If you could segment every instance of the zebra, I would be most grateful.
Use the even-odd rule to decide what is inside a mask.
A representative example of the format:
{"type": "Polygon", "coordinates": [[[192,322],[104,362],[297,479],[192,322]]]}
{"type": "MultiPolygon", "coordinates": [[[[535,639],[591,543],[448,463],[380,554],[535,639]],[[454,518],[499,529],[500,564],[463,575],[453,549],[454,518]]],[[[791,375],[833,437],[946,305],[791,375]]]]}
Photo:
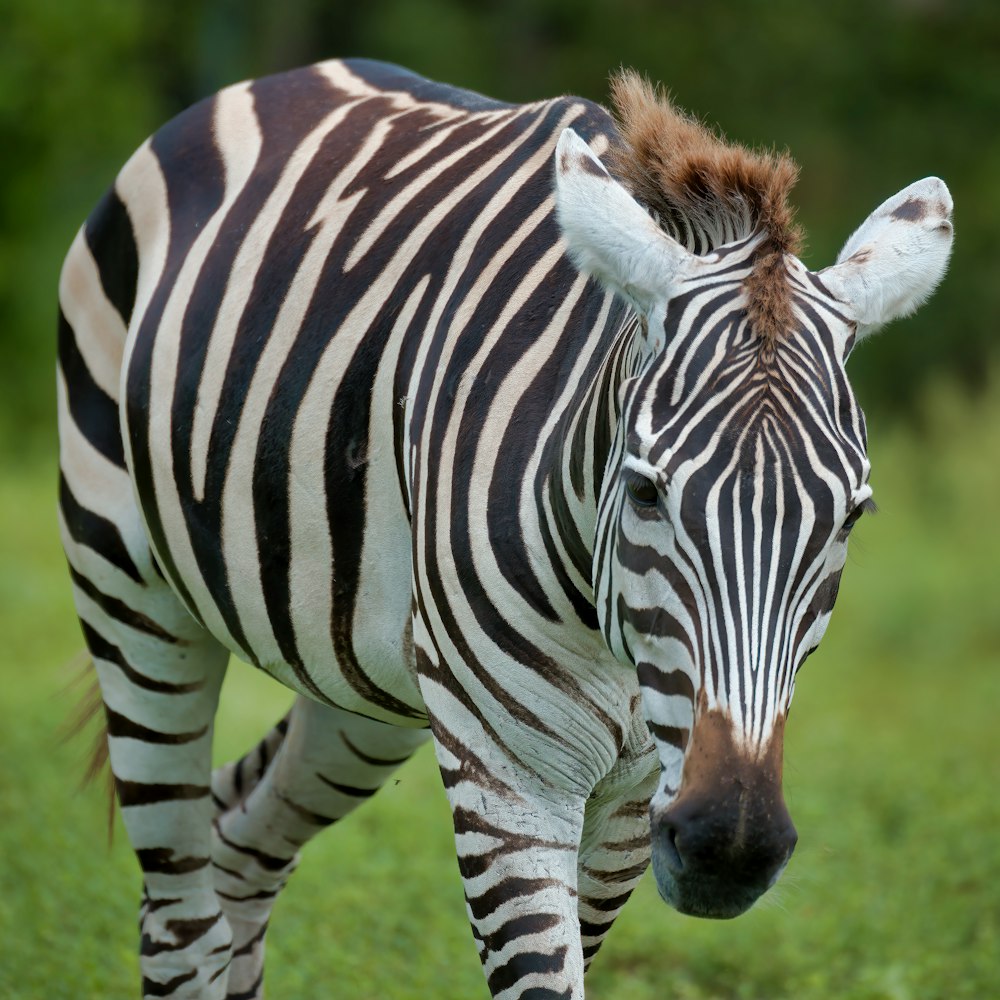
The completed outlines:
{"type": "Polygon", "coordinates": [[[431,739],[450,806],[469,920],[493,998],[583,998],[583,974],[650,861],[660,896],[681,913],[721,919],[741,914],[780,877],[797,839],[781,790],[783,732],[798,669],[823,637],[834,604],[852,525],[873,506],[864,417],[844,371],[855,343],[924,302],[944,275],[950,251],[952,200],[942,180],[927,177],[886,200],[851,236],[833,265],[813,274],[798,259],[801,235],[787,200],[798,170],[788,156],[735,146],[684,114],[635,72],[613,78],[613,111],[576,97],[509,105],[369,60],[332,61],[227,88],[178,116],[138,148],[76,236],[61,273],[58,357],[61,528],[79,618],[99,682],[116,798],[142,873],[141,965],[145,997],[260,997],[270,909],[309,838],[369,798],[417,747],[431,739]],[[245,758],[211,773],[212,722],[230,653],[277,678],[299,695],[290,712],[245,758]]]}

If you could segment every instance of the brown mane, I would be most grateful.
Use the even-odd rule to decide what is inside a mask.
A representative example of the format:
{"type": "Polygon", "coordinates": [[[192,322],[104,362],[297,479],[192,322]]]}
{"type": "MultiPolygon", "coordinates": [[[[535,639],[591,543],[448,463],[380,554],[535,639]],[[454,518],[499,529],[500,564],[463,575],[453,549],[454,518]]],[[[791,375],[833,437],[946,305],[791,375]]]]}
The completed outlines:
{"type": "Polygon", "coordinates": [[[665,222],[673,222],[683,232],[690,227],[698,231],[703,241],[697,252],[707,252],[728,233],[731,240],[761,232],[765,238],[756,252],[754,270],[745,283],[748,319],[766,345],[771,345],[791,323],[791,303],[783,256],[800,252],[802,235],[786,199],[798,176],[798,167],[787,154],[752,150],[725,140],[672,105],[667,95],[629,69],[612,77],[611,98],[623,143],[608,152],[609,166],[637,198],[665,222]]]}

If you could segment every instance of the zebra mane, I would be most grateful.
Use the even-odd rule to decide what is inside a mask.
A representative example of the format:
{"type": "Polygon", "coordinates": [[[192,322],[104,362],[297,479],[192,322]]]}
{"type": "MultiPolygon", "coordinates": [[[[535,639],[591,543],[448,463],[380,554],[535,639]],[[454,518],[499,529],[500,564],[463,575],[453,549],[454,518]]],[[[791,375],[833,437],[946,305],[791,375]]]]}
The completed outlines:
{"type": "Polygon", "coordinates": [[[766,345],[771,345],[791,323],[791,294],[782,257],[801,252],[802,232],[786,199],[798,177],[798,166],[787,153],[752,150],[724,139],[674,106],[666,94],[632,70],[624,70],[612,77],[611,90],[613,109],[623,141],[608,152],[609,165],[635,197],[654,213],[665,230],[696,253],[707,253],[717,246],[759,233],[764,238],[756,249],[753,271],[745,283],[748,319],[766,345]]]}

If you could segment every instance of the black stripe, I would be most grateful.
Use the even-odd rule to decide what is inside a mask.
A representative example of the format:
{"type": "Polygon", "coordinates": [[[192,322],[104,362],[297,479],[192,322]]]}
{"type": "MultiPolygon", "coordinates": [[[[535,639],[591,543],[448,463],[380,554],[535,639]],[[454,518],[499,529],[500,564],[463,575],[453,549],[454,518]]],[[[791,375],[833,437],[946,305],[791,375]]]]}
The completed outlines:
{"type": "MultiPolygon", "coordinates": [[[[265,923],[242,945],[238,948],[234,949],[232,953],[233,958],[252,953],[255,946],[265,939],[267,928],[267,923],[265,923]]],[[[254,898],[266,899],[270,895],[276,896],[277,892],[270,894],[263,892],[256,894],[254,898]]],[[[227,1000],[231,1000],[232,995],[227,993],[227,1000]]],[[[257,983],[258,987],[262,979],[259,977],[257,983]]]]}
{"type": "Polygon", "coordinates": [[[204,726],[200,730],[181,733],[168,733],[146,727],[114,711],[105,704],[105,711],[109,735],[118,738],[127,738],[139,740],[149,743],[169,745],[179,745],[196,741],[204,736],[208,731],[208,726],[204,726]]]}
{"type": "Polygon", "coordinates": [[[313,825],[321,827],[326,827],[336,822],[340,817],[321,814],[308,809],[296,803],[288,796],[277,792],[279,798],[284,804],[288,808],[297,816],[301,819],[313,825]]]}
{"type": "MultiPolygon", "coordinates": [[[[152,899],[144,891],[142,902],[142,907],[145,912],[151,912],[183,902],[182,897],[164,897],[152,899]]],[[[156,850],[167,850],[165,849],[153,849],[156,850]]]]}
{"type": "Polygon", "coordinates": [[[255,276],[247,306],[241,317],[212,426],[203,500],[194,498],[191,437],[209,340],[223,297],[218,291],[233,280],[232,266],[265,202],[278,186],[289,155],[330,110],[336,93],[326,78],[311,69],[258,80],[249,88],[261,134],[261,153],[249,179],[233,203],[192,289],[181,330],[177,377],[171,412],[173,459],[177,489],[199,570],[231,637],[246,651],[248,644],[233,598],[222,545],[222,505],[231,452],[249,385],[268,340],[279,309],[316,230],[306,230],[316,199],[292,199],[255,276]]]}
{"type": "Polygon", "coordinates": [[[515,109],[515,106],[469,91],[426,79],[404,68],[389,63],[364,59],[344,59],[344,65],[359,77],[380,90],[405,92],[421,102],[440,103],[471,112],[485,112],[515,109]]]}
{"type": "MultiPolygon", "coordinates": [[[[661,607],[647,608],[633,608],[627,604],[623,595],[619,592],[617,603],[619,619],[631,625],[639,635],[657,637],[672,638],[685,646],[689,652],[693,653],[690,637],[678,619],[661,607]]],[[[622,564],[638,574],[641,568],[649,562],[656,566],[656,570],[666,576],[669,572],[665,565],[665,560],[659,557],[655,550],[645,547],[631,546],[622,534],[619,546],[619,554],[622,564]]],[[[697,616],[692,615],[693,619],[697,623],[697,616]]],[[[693,699],[693,688],[691,694],[693,699]]]]}
{"type": "Polygon", "coordinates": [[[64,376],[69,410],[75,425],[91,445],[112,463],[121,468],[125,468],[123,444],[120,430],[118,404],[95,381],[78,347],[75,333],[60,308],[58,318],[58,355],[60,368],[64,376]]]}
{"type": "Polygon", "coordinates": [[[120,649],[102,636],[86,622],[81,619],[81,627],[89,650],[94,657],[114,664],[120,668],[129,680],[138,687],[157,693],[173,695],[182,695],[200,690],[203,686],[203,682],[179,683],[159,681],[142,674],[129,665],[120,649]]]}
{"type": "MultiPolygon", "coordinates": [[[[670,343],[681,336],[680,329],[687,322],[699,335],[692,350],[683,351],[680,356],[686,365],[689,379],[709,368],[719,340],[739,328],[740,314],[732,305],[740,293],[739,287],[726,282],[717,294],[706,296],[704,287],[700,287],[671,299],[664,325],[666,342],[670,343]],[[713,327],[706,327],[706,322],[713,315],[719,316],[713,327]],[[692,306],[697,311],[691,316],[692,306]]],[[[651,400],[653,425],[668,426],[676,417],[676,406],[672,399],[675,386],[672,371],[658,372],[654,398],[651,400]]],[[[699,445],[709,437],[714,427],[711,419],[707,416],[698,427],[702,437],[690,438],[684,449],[685,455],[700,451],[699,445]]],[[[672,440],[671,435],[664,435],[650,451],[647,459],[655,465],[660,464],[672,440]]],[[[716,385],[714,395],[718,396],[719,410],[729,413],[729,402],[716,385]]]]}
{"type": "MultiPolygon", "coordinates": [[[[487,763],[446,728],[440,720],[435,721],[434,738],[437,745],[451,755],[459,763],[455,769],[438,766],[445,787],[450,789],[463,782],[473,782],[497,796],[508,801],[517,801],[519,797],[512,787],[504,783],[494,772],[487,763]]],[[[513,756],[498,735],[486,721],[480,720],[489,741],[509,757],[513,756]]],[[[454,695],[467,712],[474,713],[475,707],[467,691],[457,686],[454,695]]],[[[417,653],[418,672],[427,673],[425,652],[418,648],[417,653]]]]}
{"type": "Polygon", "coordinates": [[[71,564],[70,569],[71,577],[78,588],[94,601],[107,615],[135,629],[169,644],[183,643],[175,636],[162,629],[157,623],[140,612],[136,611],[119,599],[110,596],[101,591],[87,578],[80,573],[71,564]]]}
{"type": "Polygon", "coordinates": [[[225,169],[214,142],[214,119],[215,99],[211,98],[196,105],[174,119],[153,136],[149,147],[158,160],[166,187],[170,227],[170,242],[161,280],[151,297],[136,335],[125,379],[125,406],[132,458],[132,477],[152,544],[174,589],[190,613],[198,620],[196,606],[178,571],[168,547],[154,487],[149,420],[151,405],[151,372],[154,347],[165,307],[173,289],[173,284],[205,223],[217,210],[223,201],[225,169]]]}
{"type": "Polygon", "coordinates": [[[372,766],[381,767],[395,767],[399,766],[409,759],[410,754],[399,758],[393,758],[389,759],[372,757],[359,749],[342,730],[339,734],[342,741],[351,753],[363,762],[372,766]]]}
{"type": "Polygon", "coordinates": [[[543,933],[559,926],[563,919],[556,914],[536,913],[518,915],[506,921],[493,932],[480,937],[481,942],[489,952],[499,951],[510,942],[524,936],[543,933]]]}
{"type": "Polygon", "coordinates": [[[688,673],[682,669],[666,670],[656,664],[641,662],[637,666],[637,672],[641,685],[657,692],[662,695],[684,697],[693,703],[695,699],[695,691],[693,683],[688,673]]]}
{"type": "MultiPolygon", "coordinates": [[[[363,199],[346,223],[325,264],[315,294],[293,344],[287,354],[264,416],[255,459],[252,491],[261,573],[269,619],[284,661],[292,667],[303,686],[324,701],[324,697],[309,674],[298,651],[291,611],[290,574],[291,554],[289,484],[292,433],[296,417],[318,362],[333,336],[384,263],[386,250],[373,248],[358,265],[349,284],[342,280],[343,262],[360,235],[355,229],[371,217],[367,199],[363,199]]],[[[409,718],[418,715],[413,708],[372,682],[357,663],[349,638],[363,529],[365,461],[371,371],[378,362],[380,344],[368,343],[350,363],[351,372],[343,377],[347,391],[334,400],[326,451],[327,510],[336,565],[337,591],[330,628],[340,670],[347,680],[367,701],[409,718]]],[[[347,167],[376,117],[386,115],[390,102],[375,98],[352,110],[326,139],[300,183],[294,206],[303,216],[302,231],[331,181],[347,167]]],[[[375,185],[371,198],[387,199],[396,184],[375,185]]],[[[277,243],[275,266],[285,272],[284,237],[277,243]]]]}
{"type": "Polygon", "coordinates": [[[71,490],[64,475],[60,471],[59,490],[59,503],[67,529],[75,542],[91,548],[139,584],[145,583],[138,569],[129,554],[117,525],[113,522],[81,505],[71,490]]]}
{"type": "Polygon", "coordinates": [[[245,755],[237,761],[233,769],[232,774],[233,787],[239,798],[243,799],[244,787],[244,781],[243,772],[246,761],[245,755]]]}
{"type": "Polygon", "coordinates": [[[260,995],[259,992],[263,982],[263,978],[264,974],[262,969],[253,984],[245,991],[237,993],[227,991],[226,1000],[254,1000],[260,995]]]}
{"type": "Polygon", "coordinates": [[[219,922],[223,915],[220,911],[213,916],[202,918],[168,920],[165,925],[165,930],[174,937],[173,941],[156,941],[147,934],[141,936],[140,954],[148,958],[164,953],[182,950],[204,935],[219,922]]]}
{"type": "Polygon", "coordinates": [[[368,798],[374,795],[378,791],[378,787],[374,788],[362,788],[343,784],[335,782],[316,772],[316,776],[326,785],[343,795],[356,798],[368,798]]]}
{"type": "Polygon", "coordinates": [[[686,748],[690,734],[690,729],[664,725],[647,720],[647,725],[651,734],[656,740],[667,743],[682,751],[686,748]]]}
{"type": "Polygon", "coordinates": [[[531,896],[549,888],[562,886],[562,882],[549,878],[528,878],[517,876],[509,876],[477,896],[471,897],[466,894],[466,901],[473,919],[477,922],[481,922],[502,906],[514,899],[531,896]]]}
{"type": "Polygon", "coordinates": [[[233,902],[247,902],[257,900],[262,900],[273,899],[279,894],[279,890],[262,890],[243,896],[238,896],[216,889],[216,895],[223,899],[233,902]]]}
{"type": "MultiPolygon", "coordinates": [[[[598,899],[588,897],[585,901],[587,906],[591,909],[603,912],[616,912],[622,908],[631,896],[631,889],[629,891],[613,897],[598,899]]],[[[647,811],[644,804],[643,812],[647,811]]]]}
{"type": "Polygon", "coordinates": [[[195,978],[198,974],[198,968],[187,973],[181,974],[165,982],[157,982],[144,976],[142,980],[142,991],[144,997],[168,997],[180,987],[195,978]]]}
{"type": "Polygon", "coordinates": [[[582,937],[601,937],[606,934],[613,924],[615,917],[613,916],[605,922],[597,923],[581,919],[579,920],[580,932],[582,937]]]}
{"type": "Polygon", "coordinates": [[[149,783],[132,781],[115,776],[115,785],[122,808],[145,806],[162,802],[196,800],[210,795],[210,788],[206,786],[182,783],[149,783]]]}
{"type": "Polygon", "coordinates": [[[488,979],[488,986],[494,996],[503,991],[509,989],[522,979],[530,975],[554,975],[563,971],[568,947],[564,945],[549,953],[535,952],[519,953],[514,955],[503,965],[493,970],[488,979]]]}
{"type": "Polygon", "coordinates": [[[224,835],[218,824],[215,824],[215,830],[221,841],[229,848],[254,859],[260,866],[269,871],[282,871],[295,862],[294,857],[290,858],[277,856],[243,845],[236,843],[224,835]]]}
{"type": "MultiPolygon", "coordinates": [[[[136,855],[143,873],[159,873],[173,875],[187,874],[200,870],[208,865],[209,857],[177,857],[171,847],[136,849],[136,855]]],[[[149,900],[149,910],[154,910],[171,903],[180,902],[180,898],[163,900],[149,900]]]]}
{"type": "MultiPolygon", "coordinates": [[[[543,281],[504,331],[503,346],[492,351],[463,410],[458,432],[458,453],[444,457],[442,443],[454,411],[454,393],[500,311],[539,255],[555,245],[559,237],[552,215],[543,218],[538,228],[519,243],[486,293],[480,297],[453,350],[445,354],[451,319],[471,294],[474,285],[521,222],[550,195],[551,167],[547,160],[527,181],[521,180],[506,212],[493,220],[465,258],[438,328],[422,334],[427,351],[410,423],[410,440],[421,439],[430,421],[430,446],[420,475],[426,477],[429,507],[413,516],[422,516],[429,545],[418,557],[424,564],[428,596],[460,656],[489,694],[521,722],[559,744],[565,738],[508,691],[478,657],[449,610],[449,594],[438,565],[433,539],[446,530],[455,564],[453,572],[460,580],[479,627],[510,656],[542,674],[568,694],[575,681],[506,620],[479,580],[470,552],[482,539],[471,539],[468,512],[470,478],[486,415],[504,379],[525,351],[536,345],[539,326],[564,299],[577,276],[571,269],[556,267],[552,280],[543,281]],[[445,467],[451,473],[453,518],[448,526],[438,525],[434,505],[440,474],[445,467]],[[430,398],[439,372],[444,385],[432,412],[420,403],[430,398]]],[[[557,122],[572,108],[570,102],[557,102],[540,111],[526,112],[501,133],[510,151],[494,173],[463,201],[454,204],[448,228],[433,244],[434,254],[447,256],[449,238],[466,233],[467,222],[510,176],[550,141],[557,122]],[[545,122],[531,135],[526,134],[542,114],[545,122]]],[[[488,497],[487,524],[491,539],[503,539],[503,547],[493,546],[503,572],[543,616],[555,616],[544,592],[537,584],[519,532],[520,485],[529,455],[522,441],[511,455],[505,490],[488,497]]],[[[518,424],[524,429],[536,426],[542,414],[536,401],[519,413],[518,424]]],[[[584,131],[597,126],[582,117],[577,123],[584,131]]],[[[590,331],[575,331],[582,342],[590,331]]]]}
{"type": "Polygon", "coordinates": [[[138,277],[138,253],[132,223],[125,206],[113,188],[106,193],[88,218],[84,228],[84,235],[98,269],[104,293],[121,317],[126,328],[130,322],[135,300],[138,277]]]}

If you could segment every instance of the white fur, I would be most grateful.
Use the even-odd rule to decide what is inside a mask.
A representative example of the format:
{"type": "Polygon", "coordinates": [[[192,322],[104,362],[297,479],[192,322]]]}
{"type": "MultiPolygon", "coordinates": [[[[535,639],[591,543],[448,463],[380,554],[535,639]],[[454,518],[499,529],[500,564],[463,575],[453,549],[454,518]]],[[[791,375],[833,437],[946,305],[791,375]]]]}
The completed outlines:
{"type": "Polygon", "coordinates": [[[953,202],[945,183],[934,176],[913,183],[883,203],[849,238],[833,266],[820,273],[827,288],[848,307],[857,324],[859,341],[885,323],[914,312],[931,294],[945,274],[953,239],[951,218],[953,202]]]}
{"type": "Polygon", "coordinates": [[[680,278],[694,266],[696,258],[664,233],[628,192],[612,178],[584,140],[570,128],[563,131],[556,148],[556,202],[557,216],[572,259],[580,270],[592,275],[607,287],[619,293],[647,315],[657,302],[662,303],[671,298],[680,278]]]}

